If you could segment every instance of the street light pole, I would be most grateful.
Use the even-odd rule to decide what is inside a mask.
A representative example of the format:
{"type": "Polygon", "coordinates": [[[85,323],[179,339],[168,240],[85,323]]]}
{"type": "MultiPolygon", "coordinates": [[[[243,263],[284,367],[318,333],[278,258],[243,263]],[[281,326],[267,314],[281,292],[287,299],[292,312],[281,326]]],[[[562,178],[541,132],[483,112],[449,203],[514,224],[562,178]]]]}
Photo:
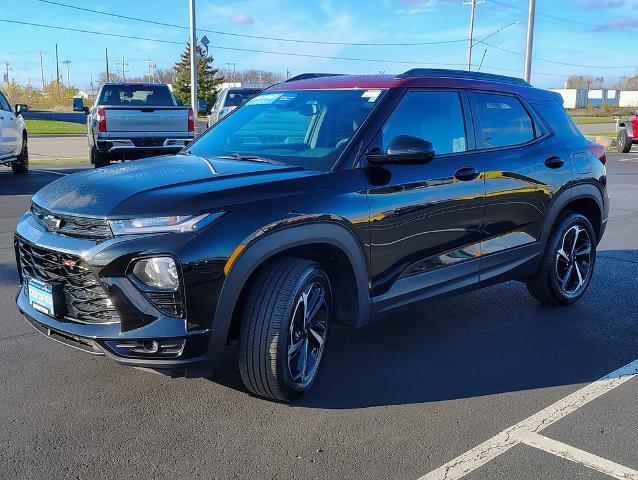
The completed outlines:
{"type": "Polygon", "coordinates": [[[191,73],[190,77],[191,85],[191,107],[195,116],[198,114],[198,104],[197,81],[196,33],[195,4],[195,0],[189,0],[190,26],[190,61],[191,73]]]}
{"type": "Polygon", "coordinates": [[[524,79],[530,83],[531,75],[532,53],[533,47],[534,23],[535,17],[535,0],[529,0],[528,22],[527,29],[526,49],[525,62],[524,79]]]}
{"type": "Polygon", "coordinates": [[[475,16],[475,11],[476,5],[484,2],[480,0],[469,0],[464,2],[464,4],[468,4],[471,6],[470,19],[469,33],[468,46],[468,55],[467,70],[471,72],[472,64],[472,49],[474,45],[473,42],[474,22],[475,16]]]}

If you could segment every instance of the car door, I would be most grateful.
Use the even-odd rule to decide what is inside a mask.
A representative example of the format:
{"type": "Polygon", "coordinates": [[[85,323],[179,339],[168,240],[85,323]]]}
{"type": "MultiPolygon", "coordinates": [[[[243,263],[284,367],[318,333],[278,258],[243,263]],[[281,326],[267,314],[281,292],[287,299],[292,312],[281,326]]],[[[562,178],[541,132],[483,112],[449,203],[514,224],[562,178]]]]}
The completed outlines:
{"type": "Polygon", "coordinates": [[[474,141],[466,95],[462,91],[416,89],[406,91],[368,147],[368,152],[385,151],[394,137],[401,135],[411,135],[432,142],[436,155],[428,164],[386,164],[382,166],[366,166],[366,173],[369,183],[368,198],[370,213],[372,288],[377,312],[405,303],[472,284],[478,280],[478,258],[482,233],[484,191],[482,157],[473,151],[474,141]]]}
{"type": "Polygon", "coordinates": [[[485,280],[511,270],[530,256],[536,255],[541,247],[539,243],[544,221],[551,199],[560,189],[571,181],[572,176],[570,159],[562,145],[548,131],[535,113],[522,98],[512,94],[489,92],[469,92],[473,112],[477,145],[482,153],[485,170],[485,235],[481,248],[481,280],[485,280]]]}
{"type": "Polygon", "coordinates": [[[0,146],[0,155],[7,155],[15,152],[19,146],[19,139],[16,114],[13,111],[5,96],[0,92],[0,114],[1,132],[2,138],[0,146]]]}

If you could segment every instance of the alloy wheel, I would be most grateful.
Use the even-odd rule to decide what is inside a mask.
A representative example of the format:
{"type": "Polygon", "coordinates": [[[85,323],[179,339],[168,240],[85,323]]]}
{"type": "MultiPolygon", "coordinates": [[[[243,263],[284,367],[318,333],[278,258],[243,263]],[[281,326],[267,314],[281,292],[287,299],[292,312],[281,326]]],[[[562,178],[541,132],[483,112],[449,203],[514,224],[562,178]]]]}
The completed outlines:
{"type": "Polygon", "coordinates": [[[290,376],[294,385],[298,388],[305,388],[312,383],[317,372],[323,353],[327,335],[328,325],[328,313],[329,309],[325,286],[318,282],[313,282],[304,288],[297,301],[294,310],[289,329],[287,363],[290,376]]]}
{"type": "Polygon", "coordinates": [[[589,234],[587,230],[578,225],[574,225],[565,231],[561,240],[560,246],[556,254],[556,272],[559,286],[564,293],[569,296],[576,296],[587,286],[591,272],[592,264],[592,242],[589,234]]]}

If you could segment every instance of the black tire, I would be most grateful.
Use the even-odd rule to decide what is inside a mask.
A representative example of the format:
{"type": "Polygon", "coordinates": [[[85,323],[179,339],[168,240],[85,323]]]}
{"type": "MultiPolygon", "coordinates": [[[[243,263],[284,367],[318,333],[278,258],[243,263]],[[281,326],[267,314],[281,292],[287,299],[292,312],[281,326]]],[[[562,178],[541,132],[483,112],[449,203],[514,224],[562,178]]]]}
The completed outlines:
{"type": "Polygon", "coordinates": [[[110,160],[107,155],[99,152],[95,147],[91,147],[90,154],[91,163],[93,164],[95,168],[99,168],[107,166],[110,164],[110,160]]]}
{"type": "Polygon", "coordinates": [[[540,267],[534,276],[526,280],[527,289],[533,297],[543,303],[553,305],[569,305],[580,299],[586,291],[591,281],[595,265],[597,240],[592,225],[586,217],[577,213],[569,213],[561,218],[554,227],[549,238],[540,267]]]}
{"type": "Polygon", "coordinates": [[[270,263],[258,275],[251,287],[241,319],[238,368],[245,386],[254,394],[278,401],[291,401],[310,389],[316,379],[324,353],[331,318],[332,298],[329,278],[319,264],[307,260],[292,258],[281,258],[270,263]],[[319,299],[316,316],[306,320],[306,307],[314,299],[319,299]]]}
{"type": "Polygon", "coordinates": [[[11,167],[14,174],[24,174],[28,173],[29,165],[28,142],[25,134],[23,137],[21,151],[17,159],[11,163],[11,167]]]}
{"type": "Polygon", "coordinates": [[[617,142],[617,151],[620,153],[629,153],[632,147],[633,138],[629,137],[627,130],[625,128],[621,128],[618,133],[617,142]]]}

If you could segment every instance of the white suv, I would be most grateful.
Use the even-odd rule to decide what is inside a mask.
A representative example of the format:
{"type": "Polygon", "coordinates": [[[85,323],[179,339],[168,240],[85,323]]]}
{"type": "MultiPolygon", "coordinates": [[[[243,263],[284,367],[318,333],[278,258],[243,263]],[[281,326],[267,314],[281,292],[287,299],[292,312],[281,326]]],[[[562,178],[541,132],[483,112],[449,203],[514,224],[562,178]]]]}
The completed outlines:
{"type": "Polygon", "coordinates": [[[5,96],[0,91],[0,164],[10,164],[13,171],[15,174],[27,173],[29,165],[27,139],[27,132],[24,120],[20,112],[27,110],[26,105],[17,104],[14,112],[5,96]]]}

